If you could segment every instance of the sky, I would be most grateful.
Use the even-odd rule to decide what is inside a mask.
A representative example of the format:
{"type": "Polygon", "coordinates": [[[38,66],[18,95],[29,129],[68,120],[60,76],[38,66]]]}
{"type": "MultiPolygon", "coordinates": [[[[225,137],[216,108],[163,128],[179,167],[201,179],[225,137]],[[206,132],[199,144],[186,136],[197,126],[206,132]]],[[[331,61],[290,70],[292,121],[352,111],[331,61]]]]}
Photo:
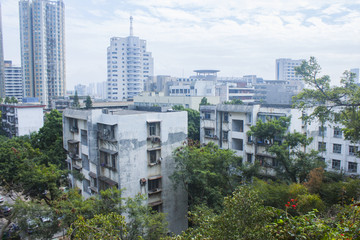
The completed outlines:
{"type": "MultiPolygon", "coordinates": [[[[268,80],[275,79],[275,60],[279,58],[308,59],[312,56],[316,57],[322,68],[322,74],[330,76],[334,84],[338,83],[344,71],[353,68],[360,68],[360,0],[221,0],[64,0],[65,5],[66,71],[66,84],[68,90],[72,90],[75,85],[106,81],[106,51],[112,37],[127,37],[129,33],[129,17],[133,16],[134,35],[147,40],[147,50],[151,52],[154,58],[154,75],[170,75],[176,77],[189,77],[195,69],[215,69],[220,70],[218,77],[240,77],[244,75],[256,75],[268,80]]],[[[1,0],[4,47],[5,59],[20,65],[19,17],[18,0],[1,0]]]]}

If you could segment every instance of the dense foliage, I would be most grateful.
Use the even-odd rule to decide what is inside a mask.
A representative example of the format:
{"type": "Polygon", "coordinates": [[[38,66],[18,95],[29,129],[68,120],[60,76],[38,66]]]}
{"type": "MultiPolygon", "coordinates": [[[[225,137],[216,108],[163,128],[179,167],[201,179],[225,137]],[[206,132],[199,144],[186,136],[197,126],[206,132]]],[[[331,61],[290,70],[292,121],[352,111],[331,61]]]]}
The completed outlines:
{"type": "Polygon", "coordinates": [[[307,176],[312,169],[325,166],[324,162],[321,161],[317,151],[312,150],[308,152],[305,151],[307,146],[311,143],[312,139],[303,134],[296,132],[291,133],[287,131],[290,124],[290,118],[286,117],[281,117],[278,119],[269,119],[265,122],[259,120],[251,129],[247,134],[254,138],[254,144],[265,148],[265,151],[273,156],[275,163],[271,168],[276,171],[276,178],[293,182],[304,182],[307,176]]]}
{"type": "Polygon", "coordinates": [[[188,138],[195,141],[199,141],[200,137],[200,115],[199,111],[194,110],[189,108],[185,108],[181,105],[177,105],[173,107],[174,110],[181,111],[187,111],[188,113],[188,138]]]}
{"type": "Polygon", "coordinates": [[[239,173],[238,168],[241,164],[241,158],[236,156],[233,151],[221,149],[216,145],[212,144],[202,147],[197,144],[180,147],[175,150],[174,154],[176,165],[176,170],[172,176],[176,186],[179,184],[185,188],[188,193],[190,210],[195,205],[204,204],[214,209],[219,210],[222,205],[223,198],[233,192],[239,183],[239,173]]]}

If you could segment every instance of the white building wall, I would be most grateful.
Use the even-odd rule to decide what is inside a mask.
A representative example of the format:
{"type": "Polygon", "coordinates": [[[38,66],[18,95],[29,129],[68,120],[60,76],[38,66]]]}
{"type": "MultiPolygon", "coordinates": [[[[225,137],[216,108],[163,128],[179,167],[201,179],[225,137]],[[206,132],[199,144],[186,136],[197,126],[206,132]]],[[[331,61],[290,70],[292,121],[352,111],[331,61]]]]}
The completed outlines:
{"type": "Polygon", "coordinates": [[[39,108],[16,108],[18,120],[18,124],[19,136],[22,136],[31,134],[31,133],[39,131],[42,126],[43,128],[44,121],[43,108],[41,107],[39,108]]]}

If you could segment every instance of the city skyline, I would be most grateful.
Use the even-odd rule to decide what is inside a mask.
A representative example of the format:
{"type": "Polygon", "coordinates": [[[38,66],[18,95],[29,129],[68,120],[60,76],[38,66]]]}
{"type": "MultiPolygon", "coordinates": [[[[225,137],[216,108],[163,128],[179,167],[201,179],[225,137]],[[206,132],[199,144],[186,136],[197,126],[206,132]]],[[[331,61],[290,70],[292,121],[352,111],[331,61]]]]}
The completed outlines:
{"type": "MultiPolygon", "coordinates": [[[[220,69],[219,76],[240,76],[250,74],[255,74],[266,79],[275,79],[275,60],[279,58],[306,59],[315,55],[322,67],[322,74],[329,74],[333,82],[338,83],[344,70],[360,67],[360,31],[358,27],[360,22],[360,0],[352,1],[350,5],[343,1],[334,1],[330,4],[326,1],[305,1],[290,3],[283,1],[227,1],[223,2],[213,1],[178,1],[161,2],[153,0],[147,1],[127,1],[93,0],[84,5],[81,1],[65,1],[66,47],[67,89],[72,89],[76,84],[106,81],[106,48],[111,37],[129,37],[129,18],[131,14],[134,18],[134,35],[147,40],[148,49],[154,54],[154,75],[165,74],[180,77],[192,75],[193,69],[220,69]]],[[[16,64],[20,64],[20,54],[18,1],[2,0],[4,50],[5,60],[11,60],[16,64]]]]}

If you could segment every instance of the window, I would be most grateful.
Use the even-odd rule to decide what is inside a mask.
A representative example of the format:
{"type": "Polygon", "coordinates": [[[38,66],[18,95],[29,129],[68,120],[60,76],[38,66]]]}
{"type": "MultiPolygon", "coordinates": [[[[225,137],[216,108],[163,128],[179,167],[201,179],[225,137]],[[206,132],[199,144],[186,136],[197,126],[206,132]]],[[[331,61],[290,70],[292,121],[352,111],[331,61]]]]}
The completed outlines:
{"type": "Polygon", "coordinates": [[[247,161],[248,163],[252,163],[252,160],[253,154],[249,154],[248,152],[247,157],[247,161]]]}
{"type": "Polygon", "coordinates": [[[333,144],[333,153],[337,153],[341,154],[341,144],[333,144]]]}
{"type": "Polygon", "coordinates": [[[148,161],[150,165],[154,165],[160,163],[161,157],[161,151],[159,150],[150,150],[152,151],[148,151],[148,161]]]}
{"type": "Polygon", "coordinates": [[[205,133],[205,137],[210,138],[214,138],[215,137],[214,134],[214,129],[206,128],[204,129],[205,133]]]}
{"type": "Polygon", "coordinates": [[[89,190],[90,185],[90,181],[86,179],[84,179],[83,182],[83,192],[90,193],[90,188],[89,190]]]}
{"type": "Polygon", "coordinates": [[[211,114],[209,113],[205,113],[204,115],[204,119],[211,119],[211,114]]]}
{"type": "Polygon", "coordinates": [[[69,118],[69,127],[71,132],[76,132],[77,134],[78,130],[78,123],[77,119],[69,118]]]}
{"type": "Polygon", "coordinates": [[[102,149],[104,150],[100,150],[100,162],[102,167],[110,168],[112,170],[116,170],[117,154],[118,153],[110,150],[102,149]]]}
{"type": "Polygon", "coordinates": [[[87,155],[83,154],[82,155],[81,157],[82,161],[82,168],[86,170],[89,170],[89,160],[87,155]]]}
{"type": "Polygon", "coordinates": [[[90,187],[97,188],[97,179],[95,177],[91,177],[90,175],[90,187]]]}
{"type": "Polygon", "coordinates": [[[243,151],[243,139],[237,139],[233,138],[232,141],[232,148],[235,150],[243,151]]]}
{"type": "Polygon", "coordinates": [[[243,132],[244,130],[244,124],[243,120],[232,120],[232,130],[236,132],[243,132]]]}
{"type": "Polygon", "coordinates": [[[334,137],[337,138],[342,138],[342,132],[340,128],[339,127],[335,127],[334,130],[334,137]]]}
{"type": "Polygon", "coordinates": [[[99,138],[103,139],[104,140],[110,140],[110,141],[115,139],[115,125],[112,125],[98,124],[99,134],[99,138]]]}
{"type": "Polygon", "coordinates": [[[224,119],[222,120],[226,123],[229,122],[229,113],[225,112],[224,115],[224,119]]]}
{"type": "Polygon", "coordinates": [[[357,171],[357,163],[353,162],[348,162],[348,171],[354,173],[358,172],[357,171]]]}
{"type": "Polygon", "coordinates": [[[326,137],[326,134],[327,128],[323,126],[321,126],[319,127],[318,136],[325,137],[326,137]]]}
{"type": "Polygon", "coordinates": [[[157,192],[157,191],[161,190],[161,178],[156,178],[158,179],[149,179],[148,182],[148,189],[149,193],[153,192],[157,192]]]}
{"type": "Polygon", "coordinates": [[[228,131],[223,131],[223,141],[228,141],[228,131]]]}
{"type": "Polygon", "coordinates": [[[85,146],[87,146],[88,145],[87,140],[88,139],[87,136],[87,131],[85,130],[81,130],[81,144],[85,146]]]}
{"type": "Polygon", "coordinates": [[[148,136],[159,136],[160,134],[160,122],[150,122],[152,123],[148,123],[148,136]]]}
{"type": "Polygon", "coordinates": [[[352,156],[357,154],[358,152],[358,146],[351,146],[350,144],[349,149],[349,155],[353,155],[352,156]]]}
{"type": "Polygon", "coordinates": [[[326,143],[324,142],[318,142],[318,151],[323,152],[327,151],[326,150],[326,143]]]}
{"type": "Polygon", "coordinates": [[[333,159],[332,162],[332,169],[339,170],[340,170],[341,162],[342,161],[333,159]]]}

